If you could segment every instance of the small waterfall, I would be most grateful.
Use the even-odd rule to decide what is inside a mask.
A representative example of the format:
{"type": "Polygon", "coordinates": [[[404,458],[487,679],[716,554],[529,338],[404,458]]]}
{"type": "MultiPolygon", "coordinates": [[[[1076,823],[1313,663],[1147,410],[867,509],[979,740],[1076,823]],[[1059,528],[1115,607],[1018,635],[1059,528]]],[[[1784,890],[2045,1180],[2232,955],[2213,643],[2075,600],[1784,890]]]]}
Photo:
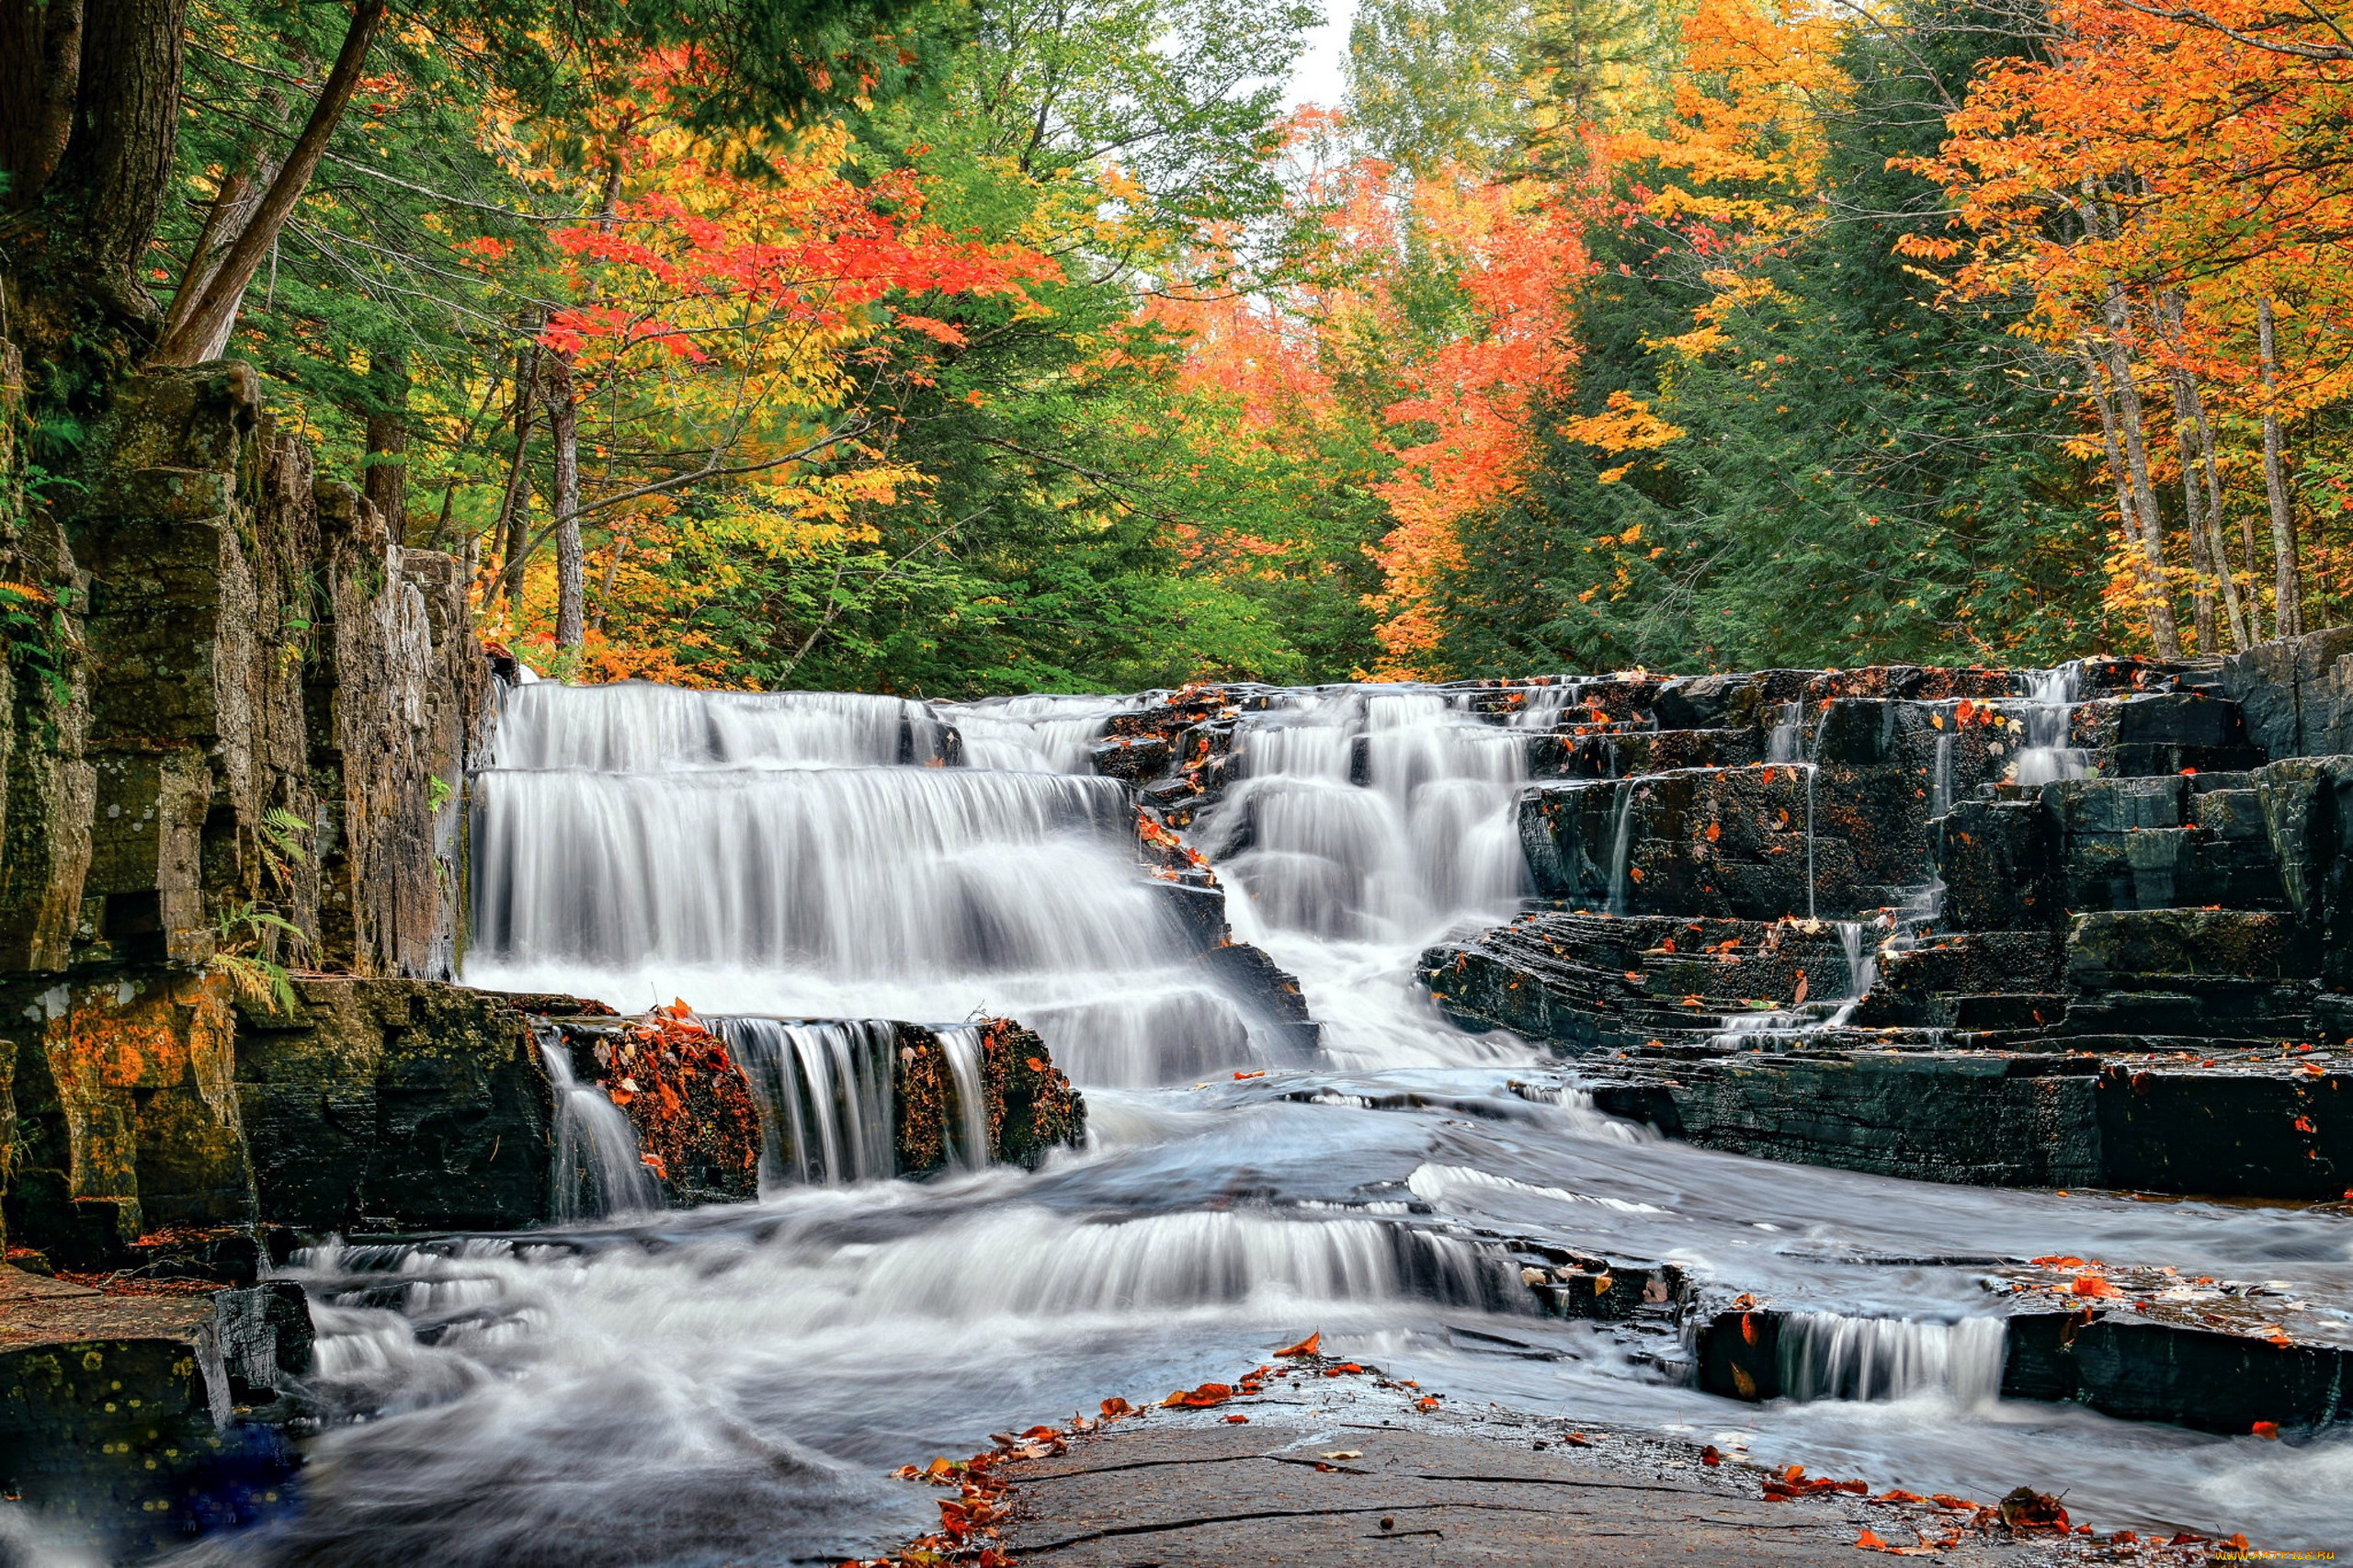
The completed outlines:
{"type": "Polygon", "coordinates": [[[1282,695],[1269,710],[1246,716],[1233,748],[1236,778],[1224,800],[1204,813],[1197,836],[1268,925],[1284,931],[1351,941],[1409,943],[1435,935],[1460,915],[1506,912],[1525,891],[1527,872],[1511,816],[1513,797],[1526,776],[1525,740],[1506,727],[1483,722],[1461,706],[1461,694],[1414,689],[1343,687],[1282,695]]]}
{"type": "Polygon", "coordinates": [[[2006,1321],[1995,1317],[1972,1317],[1949,1324],[1889,1318],[1854,1317],[1834,1312],[1797,1312],[1783,1318],[1779,1332],[1779,1365],[1783,1392],[1793,1400],[1874,1401],[1940,1393],[1966,1405],[1990,1403],[1999,1397],[2006,1349],[2006,1321]]]}
{"type": "Polygon", "coordinates": [[[1779,720],[1768,737],[1768,761],[1773,763],[1796,763],[1802,759],[1803,699],[1791,699],[1782,704],[1779,720]]]}
{"type": "Polygon", "coordinates": [[[1952,767],[1953,733],[1949,728],[1938,733],[1935,740],[1928,814],[1932,818],[1947,815],[1952,809],[1952,767]]]}
{"type": "Polygon", "coordinates": [[[1869,926],[1861,921],[1840,921],[1836,923],[1846,961],[1848,975],[1847,996],[1847,1000],[1859,1000],[1869,992],[1876,974],[1876,956],[1869,942],[1869,926]]]}
{"type": "Polygon", "coordinates": [[[1585,682],[1562,680],[1546,686],[1529,688],[1524,705],[1509,716],[1509,723],[1512,728],[1548,733],[1555,729],[1563,713],[1581,698],[1585,682]]]}
{"type": "Polygon", "coordinates": [[[1608,880],[1606,909],[1609,914],[1621,915],[1627,913],[1627,894],[1631,849],[1631,820],[1634,783],[1629,782],[1617,790],[1610,815],[1607,853],[1608,880]]]}
{"type": "Polygon", "coordinates": [[[959,1169],[974,1170],[986,1166],[991,1157],[987,1108],[983,1092],[981,1030],[969,1025],[941,1028],[935,1033],[949,1070],[956,1105],[956,1119],[950,1126],[950,1157],[959,1169]]]}
{"type": "Polygon", "coordinates": [[[659,1183],[642,1163],[633,1130],[621,1111],[596,1085],[580,1083],[574,1074],[569,1049],[558,1032],[550,1029],[538,1041],[552,1092],[554,1113],[553,1210],[558,1221],[569,1222],[658,1210],[665,1206],[659,1183]]]}
{"type": "Polygon", "coordinates": [[[1818,769],[1813,762],[1800,764],[1804,769],[1806,789],[1804,837],[1805,843],[1807,915],[1810,920],[1816,917],[1816,847],[1815,801],[1818,769]]]}
{"type": "Polygon", "coordinates": [[[716,1028],[750,1082],[761,1116],[763,1141],[759,1177],[763,1193],[787,1185],[832,1185],[887,1178],[894,1175],[892,1062],[895,1030],[882,1020],[792,1022],[750,1016],[715,1019],[716,1028]]]}
{"type": "Polygon", "coordinates": [[[2018,757],[2013,775],[2017,784],[2035,785],[2084,777],[2087,768],[2083,752],[2068,744],[2071,735],[2072,705],[2079,699],[2081,664],[2073,662],[2035,675],[2030,678],[2025,714],[2026,742],[2018,757]]]}

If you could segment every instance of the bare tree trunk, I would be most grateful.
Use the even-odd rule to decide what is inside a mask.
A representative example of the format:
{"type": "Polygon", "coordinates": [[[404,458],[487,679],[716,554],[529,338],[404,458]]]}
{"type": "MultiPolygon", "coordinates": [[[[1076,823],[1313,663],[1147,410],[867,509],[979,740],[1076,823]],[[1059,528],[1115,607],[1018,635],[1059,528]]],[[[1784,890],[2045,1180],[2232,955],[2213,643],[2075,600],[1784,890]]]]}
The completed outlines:
{"type": "Polygon", "coordinates": [[[187,311],[160,340],[149,359],[157,365],[191,365],[220,356],[233,332],[245,290],[302,196],[358,83],[369,50],[384,14],[385,0],[358,0],[340,50],[305,125],[248,218],[187,311]]]}
{"type": "Polygon", "coordinates": [[[2107,463],[2115,492],[2120,528],[2134,562],[2135,571],[2146,594],[2161,595],[2161,578],[2153,583],[2137,521],[2135,499],[2131,491],[2113,400],[2106,390],[2102,367],[2087,345],[2080,349],[2080,358],[2086,375],[2086,386],[2101,422],[2107,463]]]}
{"type": "Polygon", "coordinates": [[[500,552],[500,574],[493,597],[504,597],[510,605],[519,598],[528,536],[526,496],[529,489],[528,445],[538,397],[540,346],[535,339],[527,351],[518,354],[513,419],[515,430],[515,446],[496,521],[492,528],[500,552]]]}
{"type": "MultiPolygon", "coordinates": [[[[205,223],[189,255],[160,335],[166,339],[183,327],[240,234],[247,227],[280,168],[273,128],[245,150],[241,163],[222,174],[205,223]]],[[[285,101],[275,86],[266,88],[261,98],[266,116],[271,122],[283,122],[285,101]]]]}
{"type": "Polygon", "coordinates": [[[631,543],[630,534],[617,529],[612,534],[608,556],[601,580],[598,602],[590,618],[591,629],[601,631],[605,623],[608,609],[616,587],[619,567],[631,543]]]}
{"type": "Polygon", "coordinates": [[[2220,479],[2213,424],[2207,413],[2196,379],[2184,374],[2198,440],[2208,500],[2207,516],[2211,543],[2211,555],[2219,570],[2222,599],[2235,651],[2244,652],[2261,639],[2249,617],[2229,560],[2222,483],[2220,479]]]}
{"type": "Polygon", "coordinates": [[[580,495],[577,431],[577,400],[569,358],[556,353],[546,358],[544,392],[553,453],[553,493],[551,499],[556,517],[558,607],[555,637],[558,649],[577,648],[585,640],[585,562],[579,517],[580,495]]]}
{"type": "Polygon", "coordinates": [[[2151,591],[2149,608],[2153,645],[2161,657],[2179,657],[2181,650],[2166,578],[2162,523],[2150,477],[2144,437],[2144,412],[2124,343],[2130,319],[2120,285],[2111,283],[2107,309],[2110,334],[2099,348],[2115,403],[2115,420],[2144,558],[2144,580],[2151,591]]]}
{"type": "Polygon", "coordinates": [[[2275,568],[2274,634],[2280,637],[2299,636],[2303,631],[2301,610],[2301,575],[2285,474],[2278,406],[2279,373],[2274,308],[2268,297],[2258,297],[2257,307],[2261,382],[2266,395],[2263,422],[2265,474],[2272,526],[2275,568]]]}

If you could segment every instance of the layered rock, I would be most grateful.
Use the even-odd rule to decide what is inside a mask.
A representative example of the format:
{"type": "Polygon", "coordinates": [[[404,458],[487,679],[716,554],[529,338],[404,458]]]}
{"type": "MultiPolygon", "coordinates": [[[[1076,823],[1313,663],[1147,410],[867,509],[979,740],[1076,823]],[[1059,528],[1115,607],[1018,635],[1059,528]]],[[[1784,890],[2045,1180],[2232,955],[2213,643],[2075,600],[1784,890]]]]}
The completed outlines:
{"type": "Polygon", "coordinates": [[[2336,668],[2325,632],[2217,671],[2210,665],[2087,661],[2072,683],[2013,672],[1894,669],[1609,682],[1606,699],[1500,686],[1483,699],[1497,709],[1554,702],[1563,773],[1673,761],[1665,770],[1532,782],[1519,803],[1522,841],[1545,907],[1424,955],[1423,977],[1435,999],[1467,1027],[1506,1027],[1583,1059],[1598,1105],[1714,1148],[1902,1176],[2001,1185],[2104,1186],[2293,1199],[2335,1198],[2353,1178],[2337,1091],[2353,1041],[2353,757],[2266,757],[2252,737],[2301,745],[2331,733],[2281,718],[2325,709],[2314,670],[2336,668]],[[2294,691],[2256,690],[2263,669],[2300,672],[2294,691]]]}

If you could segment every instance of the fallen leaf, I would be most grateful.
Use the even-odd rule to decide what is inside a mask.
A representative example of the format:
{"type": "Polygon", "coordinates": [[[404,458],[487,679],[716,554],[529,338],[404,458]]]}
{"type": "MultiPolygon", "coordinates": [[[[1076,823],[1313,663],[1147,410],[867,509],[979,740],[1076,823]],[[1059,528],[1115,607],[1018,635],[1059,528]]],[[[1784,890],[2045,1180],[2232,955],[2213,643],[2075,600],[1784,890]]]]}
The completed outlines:
{"type": "Polygon", "coordinates": [[[1792,998],[1792,1006],[1803,1005],[1809,993],[1809,983],[1806,973],[1800,970],[1792,998]]]}
{"type": "Polygon", "coordinates": [[[1266,1069],[1248,1072],[1235,1071],[1233,1075],[1234,1081],[1243,1081],[1262,1078],[1267,1074],[1266,1069]]]}
{"type": "Polygon", "coordinates": [[[1320,1329],[1301,1342],[1278,1351],[1277,1356],[1284,1358],[1305,1358],[1316,1356],[1319,1352],[1320,1343],[1320,1329]]]}
{"type": "Polygon", "coordinates": [[[2120,1296],[2123,1292],[2099,1276],[2087,1274],[2077,1276],[2072,1282],[2070,1289],[2075,1295],[2097,1298],[2120,1296]]]}
{"type": "Polygon", "coordinates": [[[1361,1450],[1344,1449],[1321,1452],[1321,1457],[1327,1460],[1341,1461],[1362,1458],[1361,1450]]]}
{"type": "Polygon", "coordinates": [[[1440,1400],[1435,1395],[1426,1395],[1417,1402],[1417,1407],[1426,1410],[1438,1408],[1440,1400]]]}
{"type": "Polygon", "coordinates": [[[1857,1549],[1878,1551],[1889,1550],[1889,1544],[1870,1528],[1864,1528],[1853,1544],[1857,1549]]]}
{"type": "Polygon", "coordinates": [[[2252,1434],[2259,1438],[2277,1441],[2279,1437],[2279,1427],[2277,1422],[2268,1421],[2255,1421],[2252,1426],[2252,1434]]]}
{"type": "Polygon", "coordinates": [[[1248,1415],[1238,1414],[1232,1414],[1225,1417],[1224,1421],[1229,1424],[1246,1424],[1250,1421],[1248,1415]]]}
{"type": "Polygon", "coordinates": [[[1133,1408],[1123,1398],[1114,1397],[1102,1401],[1099,1407],[1101,1415],[1107,1419],[1119,1417],[1130,1414],[1133,1408]]]}
{"type": "Polygon", "coordinates": [[[1703,1466],[1711,1467],[1719,1466],[1722,1462],[1720,1451],[1712,1445],[1703,1446],[1700,1451],[1699,1460],[1703,1466]]]}

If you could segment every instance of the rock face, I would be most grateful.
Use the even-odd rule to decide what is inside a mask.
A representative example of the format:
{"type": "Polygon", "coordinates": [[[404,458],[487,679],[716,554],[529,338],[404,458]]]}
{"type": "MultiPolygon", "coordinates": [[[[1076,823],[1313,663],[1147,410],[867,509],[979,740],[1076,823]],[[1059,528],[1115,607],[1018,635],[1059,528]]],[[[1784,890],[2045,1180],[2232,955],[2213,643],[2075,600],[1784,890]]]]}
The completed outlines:
{"type": "MultiPolygon", "coordinates": [[[[2090,660],[2064,678],[2022,672],[1897,669],[1580,682],[1553,732],[1532,737],[1519,831],[1542,904],[1506,926],[1431,949],[1422,970],[1433,998],[1469,1028],[1506,1027],[1582,1060],[1598,1106],[1700,1143],[1769,1157],[1963,1183],[2105,1187],[2286,1199],[2334,1198],[2353,1183],[2353,1139],[2339,1087],[2353,1063],[2353,756],[2265,754],[2334,744],[2332,690],[2353,639],[2328,631],[2213,666],[2090,660]]],[[[1547,687],[1504,684],[1480,698],[1500,713],[1525,707],[1547,687]]]]}
{"type": "Polygon", "coordinates": [[[201,1529],[260,1522],[292,1503],[278,1488],[297,1461],[273,1420],[311,1361],[311,1325],[299,1288],[289,1284],[175,1294],[125,1295],[0,1267],[0,1489],[66,1521],[89,1525],[125,1558],[144,1557],[201,1529]]]}

